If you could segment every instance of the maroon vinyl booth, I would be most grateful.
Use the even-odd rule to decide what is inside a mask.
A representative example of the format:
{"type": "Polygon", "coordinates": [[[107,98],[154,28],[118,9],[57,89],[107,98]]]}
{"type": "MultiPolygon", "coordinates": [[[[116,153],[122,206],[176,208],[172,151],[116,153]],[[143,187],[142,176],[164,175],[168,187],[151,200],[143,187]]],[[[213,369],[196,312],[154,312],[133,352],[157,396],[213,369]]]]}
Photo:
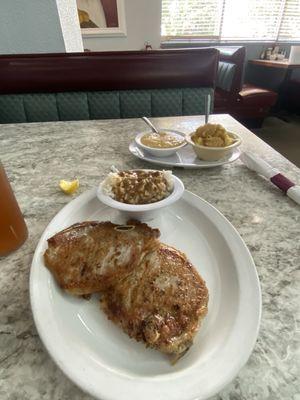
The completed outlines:
{"type": "Polygon", "coordinates": [[[220,53],[220,64],[224,63],[225,64],[234,65],[234,71],[230,85],[226,91],[217,85],[215,93],[214,113],[229,113],[238,120],[250,127],[255,127],[260,126],[264,119],[269,113],[271,108],[276,102],[278,97],[277,93],[271,90],[260,87],[247,83],[243,83],[243,78],[246,52],[244,47],[219,47],[218,49],[220,53]]]}

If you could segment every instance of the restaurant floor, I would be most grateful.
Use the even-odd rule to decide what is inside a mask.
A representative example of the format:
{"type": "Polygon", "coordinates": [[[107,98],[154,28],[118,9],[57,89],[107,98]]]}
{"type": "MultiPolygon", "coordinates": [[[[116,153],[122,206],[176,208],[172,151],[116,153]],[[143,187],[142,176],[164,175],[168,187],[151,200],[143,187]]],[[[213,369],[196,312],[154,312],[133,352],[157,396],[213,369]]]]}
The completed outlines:
{"type": "Polygon", "coordinates": [[[286,122],[281,119],[272,116],[265,119],[262,128],[253,130],[259,137],[270,145],[297,166],[300,167],[300,116],[293,114],[286,114],[285,116],[286,122]]]}

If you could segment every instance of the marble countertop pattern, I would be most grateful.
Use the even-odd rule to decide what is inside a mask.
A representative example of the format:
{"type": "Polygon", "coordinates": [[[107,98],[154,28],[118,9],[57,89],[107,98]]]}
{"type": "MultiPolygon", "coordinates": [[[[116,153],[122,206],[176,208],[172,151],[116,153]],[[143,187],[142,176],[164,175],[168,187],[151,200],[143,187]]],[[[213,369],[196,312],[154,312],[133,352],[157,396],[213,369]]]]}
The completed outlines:
{"type": "MultiPolygon", "coordinates": [[[[112,164],[120,169],[149,167],[149,165],[133,157],[127,149],[131,138],[146,128],[143,122],[137,119],[121,120],[86,121],[0,125],[0,157],[5,167],[26,220],[29,230],[29,238],[19,250],[0,260],[0,399],[5,400],[91,400],[90,396],[84,393],[65,377],[46,352],[39,338],[32,317],[29,298],[29,273],[34,250],[45,227],[62,207],[79,194],[97,185],[108,172],[112,164]],[[76,195],[70,198],[58,189],[59,179],[72,179],[74,176],[80,178],[80,188],[76,195]]],[[[193,170],[175,169],[174,173],[182,179],[187,189],[202,197],[220,210],[237,229],[245,241],[254,259],[261,282],[263,309],[260,333],[253,353],[234,381],[211,400],[300,400],[299,324],[300,294],[300,207],[264,179],[248,169],[239,161],[217,168],[193,170]]],[[[215,114],[210,121],[222,123],[229,130],[238,132],[242,136],[244,149],[253,151],[286,174],[291,179],[300,184],[300,170],[277,152],[229,116],[215,114]]],[[[203,123],[203,117],[154,118],[156,125],[188,132],[203,123]]]]}

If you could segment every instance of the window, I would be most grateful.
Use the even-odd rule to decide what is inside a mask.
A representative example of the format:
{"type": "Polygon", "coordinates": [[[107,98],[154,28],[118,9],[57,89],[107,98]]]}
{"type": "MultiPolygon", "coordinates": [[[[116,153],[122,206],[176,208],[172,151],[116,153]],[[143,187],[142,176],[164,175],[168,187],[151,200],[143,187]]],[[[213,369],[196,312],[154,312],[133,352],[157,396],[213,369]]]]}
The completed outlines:
{"type": "Polygon", "coordinates": [[[300,41],[300,0],[182,0],[162,0],[162,36],[167,39],[177,38],[184,39],[206,39],[231,41],[236,40],[245,41],[249,40],[266,41],[300,41]]]}
{"type": "Polygon", "coordinates": [[[221,36],[222,38],[231,40],[237,38],[244,40],[253,40],[257,39],[266,40],[273,40],[276,38],[278,29],[280,22],[280,16],[282,0],[248,0],[244,1],[238,0],[226,0],[225,2],[224,15],[221,36]]]}
{"type": "Polygon", "coordinates": [[[222,10],[222,1],[216,0],[162,0],[162,36],[185,37],[219,38],[220,33],[220,25],[222,10]]]}
{"type": "Polygon", "coordinates": [[[300,40],[300,0],[286,0],[282,18],[282,19],[279,31],[278,38],[279,40],[283,41],[296,40],[300,40]]]}

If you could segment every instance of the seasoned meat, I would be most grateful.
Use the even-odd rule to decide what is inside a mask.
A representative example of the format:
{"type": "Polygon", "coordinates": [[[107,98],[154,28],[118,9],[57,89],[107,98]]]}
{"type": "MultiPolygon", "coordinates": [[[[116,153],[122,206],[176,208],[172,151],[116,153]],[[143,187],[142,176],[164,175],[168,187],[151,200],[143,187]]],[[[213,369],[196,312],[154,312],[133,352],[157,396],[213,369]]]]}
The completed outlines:
{"type": "Polygon", "coordinates": [[[172,247],[158,242],[159,231],[135,221],[128,221],[127,226],[116,225],[109,222],[84,222],[76,224],[58,233],[48,240],[48,248],[44,255],[45,264],[52,273],[61,287],[71,294],[86,295],[96,292],[102,292],[101,306],[108,318],[117,324],[131,337],[164,353],[180,356],[189,348],[203,318],[207,314],[208,292],[205,283],[184,253],[172,247]]]}
{"type": "Polygon", "coordinates": [[[48,247],[44,255],[45,264],[53,274],[61,288],[73,294],[80,295],[85,295],[101,291],[114,284],[134,270],[145,254],[159,246],[157,239],[160,233],[158,229],[152,229],[145,224],[134,221],[130,221],[124,226],[114,224],[110,222],[95,222],[89,221],[73,225],[48,239],[48,247]]]}
{"type": "Polygon", "coordinates": [[[150,252],[142,259],[141,263],[132,270],[130,274],[121,279],[103,293],[101,300],[101,305],[108,318],[117,324],[131,337],[139,341],[144,341],[146,345],[166,353],[179,355],[185,352],[191,345],[200,323],[207,312],[208,291],[203,280],[184,254],[174,248],[161,243],[158,249],[150,252]]]}

